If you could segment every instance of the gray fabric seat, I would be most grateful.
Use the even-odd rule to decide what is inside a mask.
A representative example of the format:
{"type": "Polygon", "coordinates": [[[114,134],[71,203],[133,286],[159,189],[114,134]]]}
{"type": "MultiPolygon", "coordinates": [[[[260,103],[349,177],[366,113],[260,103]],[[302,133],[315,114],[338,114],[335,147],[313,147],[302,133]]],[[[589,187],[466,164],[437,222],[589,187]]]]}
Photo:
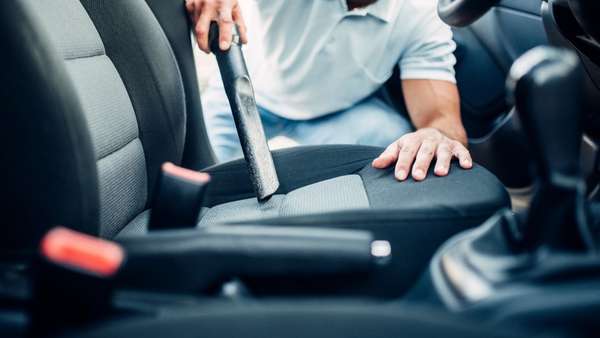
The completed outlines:
{"type": "Polygon", "coordinates": [[[369,201],[359,175],[347,175],[330,179],[296,189],[285,195],[276,195],[265,203],[259,203],[255,198],[251,198],[222,204],[209,209],[201,216],[200,225],[208,225],[217,223],[238,222],[250,220],[257,220],[265,218],[295,216],[352,210],[369,209],[369,201]]]}
{"type": "MultiPolygon", "coordinates": [[[[200,120],[201,111],[187,108],[198,95],[180,70],[192,60],[192,53],[175,53],[171,46],[181,41],[169,40],[145,0],[15,0],[13,5],[25,24],[5,37],[11,44],[5,56],[11,66],[3,76],[3,98],[8,114],[2,114],[1,133],[9,150],[2,154],[4,163],[16,163],[2,169],[7,181],[3,209],[9,234],[1,239],[3,250],[34,250],[40,237],[48,228],[58,224],[107,238],[145,233],[149,217],[155,184],[161,165],[167,161],[180,165],[206,155],[201,150],[210,151],[207,143],[198,144],[198,126],[187,122],[200,120]],[[11,126],[22,126],[18,133],[11,126]]],[[[447,178],[431,177],[424,182],[396,182],[391,170],[374,170],[369,163],[383,150],[372,147],[342,145],[301,147],[275,152],[274,159],[282,187],[266,205],[255,200],[245,161],[239,160],[205,168],[212,178],[204,203],[204,211],[199,220],[201,226],[222,223],[333,227],[369,229],[379,238],[389,239],[400,262],[394,269],[408,285],[416,278],[438,245],[457,232],[481,223],[499,209],[510,205],[508,196],[502,185],[491,173],[478,165],[468,172],[455,167],[447,178]]],[[[180,39],[189,44],[189,31],[184,24],[180,39]]],[[[182,2],[177,9],[178,19],[186,23],[182,2]]],[[[162,5],[168,2],[147,0],[162,5]]]]}
{"type": "MultiPolygon", "coordinates": [[[[259,203],[256,198],[250,198],[224,203],[210,208],[204,207],[199,217],[198,226],[207,226],[218,224],[259,221],[269,218],[310,215],[315,215],[332,212],[337,212],[353,210],[369,209],[369,203],[359,175],[348,175],[330,179],[303,187],[286,194],[277,194],[264,203],[259,203]]],[[[146,233],[150,215],[150,211],[146,211],[127,225],[118,236],[138,235],[146,233]]]]}
{"type": "MultiPolygon", "coordinates": [[[[2,163],[15,163],[2,168],[6,183],[2,204],[7,233],[0,241],[5,252],[35,251],[40,237],[52,226],[61,225],[106,238],[146,233],[155,184],[162,164],[168,161],[176,164],[193,163],[210,149],[207,141],[198,145],[198,125],[187,122],[200,120],[202,113],[189,104],[198,98],[189,74],[179,71],[192,62],[192,53],[175,52],[172,46],[185,41],[189,49],[189,31],[184,23],[178,38],[171,33],[168,39],[148,3],[163,6],[168,2],[149,0],[16,0],[12,5],[24,24],[16,31],[5,32],[7,67],[2,83],[4,109],[10,113],[2,114],[1,133],[8,150],[2,153],[2,163]]],[[[399,264],[390,266],[405,284],[391,286],[389,290],[403,290],[415,280],[437,247],[455,233],[480,224],[499,209],[510,205],[506,190],[491,173],[479,166],[467,171],[454,167],[450,176],[445,178],[431,176],[424,182],[396,182],[391,170],[374,170],[369,163],[383,150],[372,147],[342,145],[302,147],[273,152],[281,186],[274,198],[262,205],[255,200],[245,163],[241,159],[203,169],[212,176],[199,220],[201,226],[223,223],[293,226],[320,226],[371,230],[376,237],[390,240],[399,264]]],[[[173,11],[182,22],[187,22],[182,3],[173,11]]]]}
{"type": "MultiPolygon", "coordinates": [[[[504,190],[498,185],[488,185],[478,186],[478,182],[494,179],[492,175],[481,167],[477,166],[471,171],[463,171],[455,166],[452,174],[445,178],[435,177],[430,173],[427,181],[418,183],[410,180],[404,183],[396,182],[389,171],[380,171],[370,168],[370,160],[382,150],[375,148],[350,146],[356,150],[363,150],[357,156],[340,158],[351,162],[350,166],[342,166],[328,176],[310,178],[294,176],[299,182],[290,182],[287,175],[283,175],[283,188],[268,201],[261,203],[255,198],[242,161],[237,161],[211,168],[208,172],[218,173],[198,221],[198,226],[208,226],[212,224],[254,224],[268,222],[281,225],[296,224],[314,225],[335,223],[340,220],[345,220],[343,226],[359,228],[361,223],[375,216],[388,217],[399,225],[407,222],[414,223],[414,214],[426,220],[442,220],[461,229],[477,225],[501,207],[498,201],[505,201],[504,190]],[[473,181],[466,185],[467,177],[471,177],[473,181]],[[220,169],[225,169],[225,177],[221,176],[220,169]],[[349,220],[346,214],[355,215],[349,220]],[[355,216],[358,211],[362,216],[355,216]]],[[[150,214],[148,210],[127,225],[118,236],[139,235],[146,233],[150,214]]],[[[294,162],[290,157],[296,152],[313,152],[312,148],[300,148],[274,153],[281,174],[294,162]]],[[[344,153],[349,146],[319,147],[320,151],[332,154],[344,153]]]]}
{"type": "Polygon", "coordinates": [[[88,12],[96,11],[99,17],[108,14],[105,10],[112,6],[110,1],[45,0],[24,0],[25,4],[36,14],[44,31],[48,33],[51,42],[64,61],[64,65],[74,87],[89,129],[96,161],[100,203],[100,235],[107,238],[113,238],[129,223],[148,208],[154,179],[149,178],[157,176],[159,163],[166,161],[180,162],[185,138],[185,107],[183,89],[178,67],[166,38],[162,33],[149,8],[143,3],[112,10],[126,10],[122,15],[140,16],[155,21],[148,27],[155,28],[144,33],[140,27],[137,31],[118,28],[114,39],[122,39],[122,35],[134,33],[138,45],[131,48],[151,48],[156,51],[156,60],[151,59],[150,55],[136,60],[148,80],[154,82],[145,84],[154,88],[137,88],[138,83],[114,61],[124,57],[120,54],[109,56],[106,46],[88,12]],[[136,94],[141,91],[151,96],[155,106],[151,111],[145,110],[140,115],[144,105],[136,94]],[[147,41],[138,40],[142,35],[147,36],[147,41]],[[154,42],[157,46],[145,46],[154,42]],[[166,90],[160,91],[162,85],[166,90]]]}

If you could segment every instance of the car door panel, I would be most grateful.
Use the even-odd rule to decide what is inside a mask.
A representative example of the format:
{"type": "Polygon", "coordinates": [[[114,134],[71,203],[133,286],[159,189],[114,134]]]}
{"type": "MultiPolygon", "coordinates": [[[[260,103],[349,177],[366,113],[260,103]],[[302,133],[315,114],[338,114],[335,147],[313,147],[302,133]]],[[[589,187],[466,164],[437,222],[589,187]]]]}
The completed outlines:
{"type": "Polygon", "coordinates": [[[454,33],[457,44],[457,56],[458,62],[456,67],[458,84],[461,91],[465,119],[474,120],[475,125],[470,128],[471,134],[480,136],[486,133],[487,129],[483,127],[477,127],[477,123],[486,124],[510,110],[504,101],[504,84],[506,75],[513,61],[529,49],[547,42],[543,24],[540,14],[541,0],[504,0],[500,4],[470,27],[455,29],[454,33]]]}

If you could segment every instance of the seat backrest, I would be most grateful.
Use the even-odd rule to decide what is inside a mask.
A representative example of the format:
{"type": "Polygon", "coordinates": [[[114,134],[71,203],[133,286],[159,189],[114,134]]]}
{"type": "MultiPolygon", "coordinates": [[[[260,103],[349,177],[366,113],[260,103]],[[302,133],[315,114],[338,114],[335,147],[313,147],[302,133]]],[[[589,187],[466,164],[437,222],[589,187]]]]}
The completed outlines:
{"type": "Polygon", "coordinates": [[[9,71],[2,76],[2,117],[1,124],[9,151],[3,154],[2,163],[15,163],[14,168],[6,169],[8,178],[13,180],[2,194],[2,211],[9,215],[3,227],[10,228],[11,236],[1,240],[14,248],[30,247],[48,227],[58,224],[111,238],[148,209],[154,184],[161,164],[166,161],[181,163],[186,135],[186,102],[180,71],[168,40],[146,2],[141,0],[15,0],[2,2],[2,34],[9,43],[3,64],[9,71]]]}
{"type": "Polygon", "coordinates": [[[98,232],[98,209],[97,176],[92,143],[75,89],[62,60],[33,16],[21,1],[1,1],[0,6],[0,35],[4,47],[0,57],[3,69],[0,73],[0,140],[3,149],[0,153],[0,176],[2,181],[0,191],[0,208],[2,232],[0,243],[3,255],[31,251],[41,236],[50,224],[63,224],[93,234],[98,232]]]}

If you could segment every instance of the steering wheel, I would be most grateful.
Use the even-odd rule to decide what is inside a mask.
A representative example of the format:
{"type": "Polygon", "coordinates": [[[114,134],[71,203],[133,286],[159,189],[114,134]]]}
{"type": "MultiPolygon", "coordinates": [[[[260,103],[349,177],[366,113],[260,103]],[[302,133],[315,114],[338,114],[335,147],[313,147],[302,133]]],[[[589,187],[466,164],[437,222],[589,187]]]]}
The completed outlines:
{"type": "Polygon", "coordinates": [[[574,15],[579,23],[588,34],[593,37],[596,41],[600,42],[600,24],[598,21],[597,14],[600,13],[600,1],[596,0],[569,0],[568,2],[571,9],[574,15]]]}
{"type": "Polygon", "coordinates": [[[468,26],[484,15],[487,11],[500,1],[498,0],[439,0],[438,5],[438,13],[441,19],[448,25],[456,27],[461,27],[468,26]]]}

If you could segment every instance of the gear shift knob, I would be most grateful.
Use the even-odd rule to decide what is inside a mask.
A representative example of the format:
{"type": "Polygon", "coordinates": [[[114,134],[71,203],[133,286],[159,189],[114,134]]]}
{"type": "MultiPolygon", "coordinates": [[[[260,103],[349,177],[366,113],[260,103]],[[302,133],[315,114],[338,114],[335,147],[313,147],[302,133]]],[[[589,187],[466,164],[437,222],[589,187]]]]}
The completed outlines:
{"type": "Polygon", "coordinates": [[[537,189],[528,212],[527,221],[515,237],[522,250],[534,250],[542,246],[562,250],[580,250],[593,245],[589,235],[586,214],[585,186],[580,167],[580,147],[582,136],[582,70],[577,56],[570,51],[547,47],[538,47],[522,56],[512,67],[508,81],[508,88],[520,117],[524,130],[528,137],[532,155],[535,157],[536,173],[539,178],[537,189]]]}
{"type": "Polygon", "coordinates": [[[581,110],[582,94],[582,75],[579,61],[576,55],[570,51],[547,47],[538,47],[527,53],[516,61],[511,70],[508,81],[508,87],[517,110],[525,132],[529,139],[532,153],[535,157],[537,173],[544,182],[558,184],[564,178],[579,178],[580,170],[580,148],[582,133],[581,110]]]}

